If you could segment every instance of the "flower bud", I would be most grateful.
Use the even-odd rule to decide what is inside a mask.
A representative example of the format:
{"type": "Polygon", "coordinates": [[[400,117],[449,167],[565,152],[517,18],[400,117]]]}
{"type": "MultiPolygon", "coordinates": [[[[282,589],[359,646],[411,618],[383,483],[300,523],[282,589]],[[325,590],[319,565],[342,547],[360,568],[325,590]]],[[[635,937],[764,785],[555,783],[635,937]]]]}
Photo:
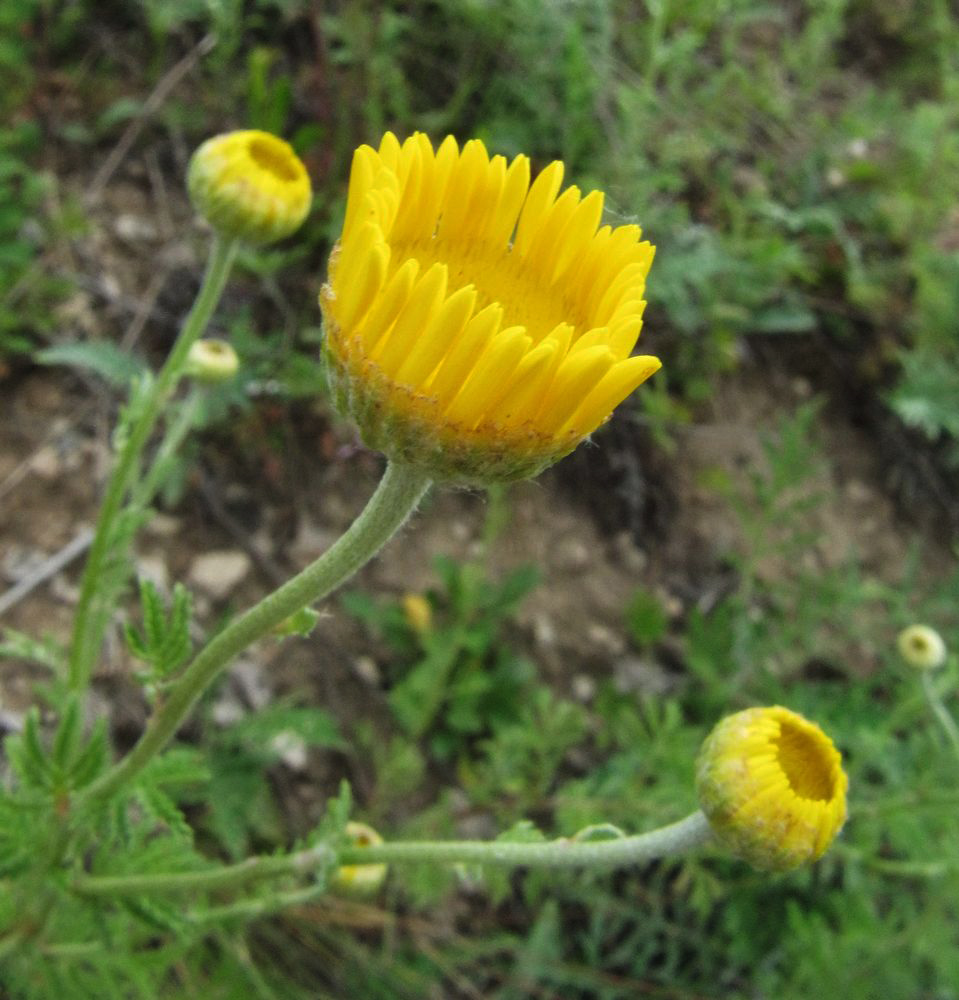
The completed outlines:
{"type": "Polygon", "coordinates": [[[208,338],[195,341],[189,349],[184,370],[185,374],[202,383],[215,384],[234,378],[239,368],[239,359],[232,345],[221,339],[208,338]]]}
{"type": "Polygon", "coordinates": [[[188,189],[195,209],[220,233],[256,245],[266,245],[285,238],[297,230],[308,214],[312,196],[310,180],[304,165],[287,142],[269,133],[253,129],[220,135],[204,142],[191,157],[188,174],[188,189]]]}
{"type": "Polygon", "coordinates": [[[815,724],[787,709],[778,706],[745,710],[722,719],[705,740],[697,760],[696,783],[701,808],[710,823],[713,833],[731,852],[763,871],[785,871],[821,857],[841,828],[846,818],[847,777],[842,768],[841,756],[828,736],[815,724]]]}
{"type": "Polygon", "coordinates": [[[931,670],[942,666],[946,659],[947,651],[944,641],[939,633],[927,625],[915,624],[903,630],[896,639],[899,652],[908,665],[918,670],[931,670]]]}
{"type": "MultiPolygon", "coordinates": [[[[384,882],[388,869],[387,864],[352,864],[338,867],[332,876],[331,888],[335,891],[352,895],[369,896],[376,892],[384,882]]],[[[376,846],[383,843],[381,836],[370,826],[361,822],[351,821],[345,825],[345,836],[354,847],[376,846]]]]}
{"type": "Polygon", "coordinates": [[[402,608],[406,622],[411,629],[416,632],[423,632],[429,630],[432,620],[432,608],[428,600],[420,594],[408,593],[402,599],[402,608]]]}

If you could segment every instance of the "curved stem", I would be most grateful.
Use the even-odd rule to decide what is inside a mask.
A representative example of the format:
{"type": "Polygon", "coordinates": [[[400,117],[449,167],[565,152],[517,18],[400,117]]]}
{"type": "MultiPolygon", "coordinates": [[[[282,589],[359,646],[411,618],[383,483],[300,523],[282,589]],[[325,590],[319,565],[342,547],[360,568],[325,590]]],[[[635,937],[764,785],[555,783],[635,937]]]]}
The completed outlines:
{"type": "Polygon", "coordinates": [[[148,440],[163,406],[176,385],[190,347],[205,329],[225,287],[237,246],[235,241],[215,238],[200,291],[176,341],[120,451],[106,488],[81,582],[70,652],[69,685],[72,691],[82,691],[87,687],[94,662],[99,652],[103,626],[96,608],[100,582],[110,554],[112,530],[128,490],[135,477],[139,457],[148,440]]]}
{"type": "Polygon", "coordinates": [[[194,386],[178,410],[175,420],[166,430],[149,469],[133,490],[131,505],[141,509],[151,504],[162,487],[180,448],[195,423],[203,391],[200,387],[194,386]]]}
{"type": "Polygon", "coordinates": [[[91,897],[230,890],[267,877],[308,874],[318,868],[337,866],[405,862],[460,863],[547,868],[565,867],[598,868],[620,867],[686,852],[707,842],[712,834],[704,814],[698,811],[680,821],[643,834],[602,841],[580,842],[564,838],[547,842],[524,843],[468,841],[456,842],[406,842],[343,848],[335,851],[324,843],[287,856],[252,858],[240,863],[207,871],[115,876],[78,876],[71,884],[74,892],[91,897]]]}
{"type": "Polygon", "coordinates": [[[959,730],[953,718],[935,687],[930,671],[923,671],[921,678],[922,687],[927,701],[930,707],[953,746],[954,751],[959,755],[959,730]]]}
{"type": "Polygon", "coordinates": [[[564,838],[552,841],[535,843],[455,841],[390,843],[344,848],[338,851],[338,864],[345,865],[388,863],[410,861],[444,863],[472,863],[490,865],[547,868],[569,867],[600,868],[625,866],[687,851],[706,843],[711,837],[710,825],[702,812],[698,811],[682,820],[646,833],[609,840],[579,842],[564,838]]]}
{"type": "Polygon", "coordinates": [[[291,855],[250,858],[237,864],[203,871],[117,876],[82,876],[74,880],[71,887],[76,893],[89,897],[97,896],[138,895],[153,893],[171,893],[233,889],[264,878],[308,873],[323,865],[330,866],[335,860],[336,854],[327,845],[319,845],[291,855]]]}
{"type": "Polygon", "coordinates": [[[343,536],[312,564],[232,622],[206,645],[166,692],[163,701],[154,712],[141,739],[124,759],[80,794],[79,803],[108,797],[137,774],[170,740],[200,696],[237,654],[278,626],[293,614],[323,598],[350,577],[386,543],[414,511],[430,481],[420,473],[406,466],[391,464],[367,506],[343,536]]]}

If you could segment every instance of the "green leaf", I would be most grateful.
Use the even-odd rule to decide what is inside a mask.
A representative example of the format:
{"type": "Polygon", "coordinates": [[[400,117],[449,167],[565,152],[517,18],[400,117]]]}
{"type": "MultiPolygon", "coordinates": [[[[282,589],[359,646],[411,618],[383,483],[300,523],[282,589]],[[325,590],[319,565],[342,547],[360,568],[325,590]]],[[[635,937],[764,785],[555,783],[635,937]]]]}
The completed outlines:
{"type": "Polygon", "coordinates": [[[0,657],[23,659],[49,668],[54,671],[59,672],[66,666],[66,651],[58,642],[48,638],[38,640],[24,633],[11,628],[4,628],[0,642],[0,657]]]}
{"type": "Polygon", "coordinates": [[[147,370],[145,364],[109,341],[87,341],[62,344],[46,348],[36,352],[35,358],[39,363],[49,365],[66,365],[91,371],[99,375],[113,385],[123,389],[136,377],[141,375],[147,370]]]}

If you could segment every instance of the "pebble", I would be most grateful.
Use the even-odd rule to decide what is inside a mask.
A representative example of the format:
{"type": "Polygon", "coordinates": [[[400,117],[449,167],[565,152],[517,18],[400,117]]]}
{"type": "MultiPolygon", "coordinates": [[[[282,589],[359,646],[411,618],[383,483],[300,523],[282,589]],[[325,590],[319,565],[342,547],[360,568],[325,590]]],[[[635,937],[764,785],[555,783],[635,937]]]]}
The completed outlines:
{"type": "Polygon", "coordinates": [[[189,569],[188,578],[193,585],[215,599],[222,599],[229,595],[248,574],[252,566],[251,558],[242,550],[214,550],[196,556],[189,569]]]}

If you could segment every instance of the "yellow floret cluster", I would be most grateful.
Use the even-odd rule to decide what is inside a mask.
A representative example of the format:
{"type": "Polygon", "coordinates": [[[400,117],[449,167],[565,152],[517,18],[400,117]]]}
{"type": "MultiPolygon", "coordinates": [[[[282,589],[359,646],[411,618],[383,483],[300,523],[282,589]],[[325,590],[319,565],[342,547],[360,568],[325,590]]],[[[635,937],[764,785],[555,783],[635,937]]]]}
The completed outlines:
{"type": "Polygon", "coordinates": [[[584,197],[575,185],[560,193],[564,165],[551,162],[532,183],[529,158],[490,157],[481,141],[471,140],[461,148],[450,136],[435,150],[425,135],[415,134],[402,144],[388,132],[377,149],[363,145],[354,154],[343,233],[333,253],[321,299],[326,325],[326,349],[334,395],[342,409],[356,420],[367,444],[442,480],[485,482],[529,477],[563,456],[606,420],[613,408],[661,366],[656,357],[631,355],[642,325],[645,282],[654,252],[636,225],[600,226],[604,195],[594,191],[584,197]]]}
{"type": "Polygon", "coordinates": [[[784,707],[746,709],[722,719],[707,738],[698,756],[696,780],[701,807],[717,837],[735,854],[761,870],[784,871],[821,857],[843,825],[846,817],[847,780],[839,753],[822,728],[784,707]]]}

